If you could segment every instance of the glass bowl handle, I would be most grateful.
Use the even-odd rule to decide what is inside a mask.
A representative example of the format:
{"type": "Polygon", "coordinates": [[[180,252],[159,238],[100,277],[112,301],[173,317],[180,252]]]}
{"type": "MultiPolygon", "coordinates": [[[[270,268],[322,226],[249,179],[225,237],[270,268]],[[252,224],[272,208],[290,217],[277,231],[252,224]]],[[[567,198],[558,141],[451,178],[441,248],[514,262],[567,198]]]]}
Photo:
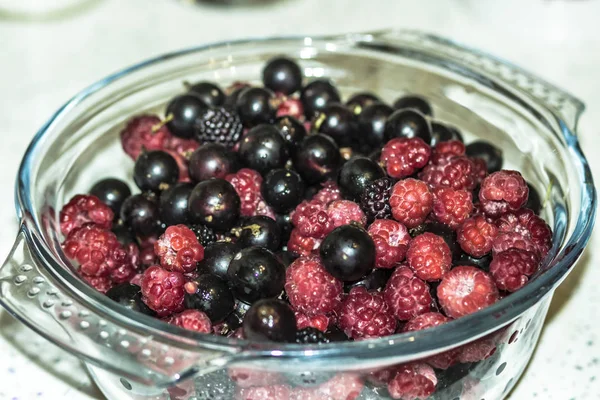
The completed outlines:
{"type": "Polygon", "coordinates": [[[387,46],[385,51],[392,51],[394,46],[405,51],[412,48],[420,52],[425,52],[457,64],[463,65],[480,74],[501,82],[533,99],[553,113],[572,133],[576,133],[578,120],[585,109],[583,102],[567,92],[507,61],[489,54],[448,39],[434,35],[412,30],[394,29],[388,29],[349,36],[352,41],[387,46]]]}

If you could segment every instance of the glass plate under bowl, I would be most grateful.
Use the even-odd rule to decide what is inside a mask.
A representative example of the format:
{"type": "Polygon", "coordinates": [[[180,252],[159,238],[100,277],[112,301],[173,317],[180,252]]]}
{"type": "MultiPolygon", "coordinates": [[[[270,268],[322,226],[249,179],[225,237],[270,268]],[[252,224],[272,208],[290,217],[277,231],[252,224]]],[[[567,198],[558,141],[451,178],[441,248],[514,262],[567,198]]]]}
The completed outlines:
{"type": "Polygon", "coordinates": [[[83,360],[108,399],[229,398],[245,394],[230,381],[226,372],[241,368],[268,376],[271,383],[283,386],[284,398],[303,386],[333,400],[342,394],[329,391],[325,378],[340,379],[342,387],[361,388],[360,399],[388,399],[387,391],[367,379],[370,371],[423,359],[471,343],[490,346],[492,356],[480,362],[460,364],[447,370],[436,370],[437,388],[433,398],[501,399],[510,391],[533,353],[553,291],[571,269],[587,243],[595,220],[596,196],[591,174],[575,135],[577,120],[583,109],[581,101],[509,63],[442,38],[417,32],[397,30],[324,37],[295,37],[245,40],[211,45],[168,54],[126,69],[87,88],[59,110],[34,138],[23,159],[16,188],[17,212],[22,222],[15,246],[0,272],[0,303],[29,327],[83,360]],[[225,86],[235,81],[257,81],[265,62],[278,54],[298,59],[307,81],[320,77],[332,78],[345,96],[360,90],[373,91],[389,102],[406,93],[420,94],[432,102],[435,118],[459,127],[469,141],[479,137],[504,148],[505,167],[518,169],[545,199],[543,215],[554,230],[554,244],[540,271],[525,288],[482,311],[432,329],[373,340],[313,346],[254,343],[186,331],[119,306],[79,280],[60,247],[61,238],[57,226],[58,210],[73,194],[88,191],[93,182],[110,175],[131,182],[132,161],[121,151],[117,134],[130,116],[144,112],[161,112],[169,99],[183,91],[182,81],[211,80],[225,86]]]}

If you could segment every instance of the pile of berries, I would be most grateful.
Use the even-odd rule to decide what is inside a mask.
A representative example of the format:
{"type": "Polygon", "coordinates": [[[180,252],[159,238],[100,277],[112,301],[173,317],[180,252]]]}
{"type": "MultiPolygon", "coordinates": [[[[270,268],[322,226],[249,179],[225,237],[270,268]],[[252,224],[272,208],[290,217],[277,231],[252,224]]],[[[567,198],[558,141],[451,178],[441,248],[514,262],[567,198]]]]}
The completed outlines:
{"type": "MultiPolygon", "coordinates": [[[[133,116],[120,133],[123,150],[134,160],[133,179],[139,191],[134,195],[126,182],[111,178],[98,181],[87,194],[75,195],[60,211],[60,227],[64,236],[63,249],[85,281],[122,305],[181,327],[203,333],[267,341],[319,344],[343,340],[363,340],[430,328],[476,312],[523,287],[534,276],[551,247],[552,231],[539,216],[539,196],[517,171],[502,170],[502,150],[480,140],[466,145],[459,130],[433,119],[430,103],[418,96],[403,96],[390,106],[371,93],[358,93],[344,104],[334,84],[321,78],[304,85],[301,68],[292,60],[279,58],[271,60],[263,70],[263,87],[237,83],[225,90],[210,82],[199,82],[169,102],[163,119],[155,115],[133,116]]],[[[386,386],[392,398],[424,398],[434,393],[438,373],[458,363],[480,361],[494,352],[495,344],[488,339],[411,364],[406,364],[371,374],[368,384],[386,386]]],[[[312,389],[299,389],[279,375],[273,377],[231,370],[241,398],[309,397],[345,390],[343,398],[356,398],[365,382],[353,375],[338,375],[312,389]]]]}

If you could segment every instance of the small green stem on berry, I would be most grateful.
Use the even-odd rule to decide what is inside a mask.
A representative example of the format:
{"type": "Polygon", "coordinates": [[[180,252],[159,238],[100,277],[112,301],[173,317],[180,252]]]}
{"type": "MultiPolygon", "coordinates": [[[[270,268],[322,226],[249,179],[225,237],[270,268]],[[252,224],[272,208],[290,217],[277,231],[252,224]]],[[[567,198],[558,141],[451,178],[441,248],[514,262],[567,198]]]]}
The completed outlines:
{"type": "Polygon", "coordinates": [[[153,126],[151,130],[152,130],[152,133],[155,133],[168,123],[173,120],[174,117],[173,114],[169,114],[165,119],[161,120],[161,122],[153,126]]]}
{"type": "Polygon", "coordinates": [[[183,81],[182,84],[187,91],[189,91],[191,89],[192,85],[189,81],[183,81]]]}

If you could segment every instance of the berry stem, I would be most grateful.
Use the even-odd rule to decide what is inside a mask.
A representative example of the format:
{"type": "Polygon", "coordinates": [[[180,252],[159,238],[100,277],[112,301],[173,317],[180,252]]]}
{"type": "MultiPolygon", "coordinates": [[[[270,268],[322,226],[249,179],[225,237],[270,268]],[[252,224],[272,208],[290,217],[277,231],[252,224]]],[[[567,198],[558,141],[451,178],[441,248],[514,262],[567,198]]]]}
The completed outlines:
{"type": "Polygon", "coordinates": [[[168,114],[165,119],[161,120],[160,123],[157,124],[152,127],[152,129],[151,129],[153,134],[157,132],[164,126],[168,123],[173,120],[174,117],[173,114],[168,114]]]}

